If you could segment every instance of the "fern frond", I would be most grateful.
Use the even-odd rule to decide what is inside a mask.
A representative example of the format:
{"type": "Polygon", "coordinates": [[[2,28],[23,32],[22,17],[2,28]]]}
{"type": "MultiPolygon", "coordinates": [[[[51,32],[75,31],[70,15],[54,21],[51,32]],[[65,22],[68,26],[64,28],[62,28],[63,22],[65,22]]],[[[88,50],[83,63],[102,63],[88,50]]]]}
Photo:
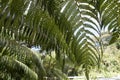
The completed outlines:
{"type": "Polygon", "coordinates": [[[35,79],[33,80],[38,80],[38,75],[28,67],[24,64],[7,56],[3,56],[0,58],[0,62],[1,66],[0,66],[2,70],[4,69],[5,71],[5,69],[10,72],[12,73],[10,74],[13,74],[12,76],[14,77],[14,72],[16,73],[16,72],[20,75],[22,76],[20,77],[24,76],[22,77],[27,76],[29,77],[26,77],[30,79],[31,80],[35,79]],[[3,65],[4,65],[4,66],[3,67],[3,65]]]}

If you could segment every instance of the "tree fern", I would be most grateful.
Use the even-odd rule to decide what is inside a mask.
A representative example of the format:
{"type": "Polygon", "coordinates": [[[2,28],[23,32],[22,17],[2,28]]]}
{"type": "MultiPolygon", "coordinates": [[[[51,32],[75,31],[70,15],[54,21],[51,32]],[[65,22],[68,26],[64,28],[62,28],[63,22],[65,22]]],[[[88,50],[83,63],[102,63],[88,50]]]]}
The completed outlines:
{"type": "MultiPolygon", "coordinates": [[[[45,73],[44,67],[42,66],[41,61],[37,55],[35,52],[35,54],[29,49],[33,46],[41,46],[42,50],[51,51],[51,50],[55,50],[56,54],[56,60],[60,61],[60,57],[67,56],[73,63],[75,67],[83,66],[81,68],[85,69],[85,73],[87,77],[88,80],[89,78],[88,74],[90,68],[97,65],[99,66],[100,62],[101,61],[104,49],[103,42],[101,39],[102,35],[102,33],[107,31],[108,32],[112,34],[112,38],[110,42],[111,43],[115,42],[119,35],[120,27],[120,14],[119,16],[120,9],[120,5],[119,0],[63,0],[31,0],[27,0],[23,1],[19,0],[1,0],[0,3],[0,36],[1,48],[0,46],[1,51],[0,56],[1,56],[1,61],[3,56],[8,56],[6,57],[12,61],[9,63],[15,62],[22,68],[26,67],[21,64],[25,64],[30,67],[29,63],[29,59],[33,59],[32,60],[36,66],[34,67],[39,67],[38,69],[40,68],[44,74],[40,73],[40,71],[36,72],[37,73],[33,76],[36,80],[37,78],[36,74],[38,74],[38,78],[43,77],[45,73]],[[96,48],[96,40],[100,46],[96,48]],[[29,52],[29,56],[27,56],[28,54],[29,52]]],[[[64,59],[61,66],[63,69],[65,63],[64,59]]],[[[30,70],[27,71],[31,71],[29,68],[25,68],[30,70]]]]}

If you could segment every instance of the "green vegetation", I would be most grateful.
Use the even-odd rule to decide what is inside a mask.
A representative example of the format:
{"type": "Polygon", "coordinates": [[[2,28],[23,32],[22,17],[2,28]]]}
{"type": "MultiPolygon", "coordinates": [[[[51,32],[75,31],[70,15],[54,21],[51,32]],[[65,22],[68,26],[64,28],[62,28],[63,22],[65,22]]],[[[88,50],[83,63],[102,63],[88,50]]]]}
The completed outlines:
{"type": "Polygon", "coordinates": [[[103,58],[102,65],[101,64],[101,69],[103,69],[105,74],[107,77],[111,77],[116,76],[120,74],[120,66],[119,68],[120,64],[120,54],[119,56],[120,51],[120,49],[119,51],[116,47],[116,44],[111,44],[113,45],[108,46],[106,50],[105,51],[103,58]]]}
{"type": "Polygon", "coordinates": [[[120,75],[120,53],[119,55],[120,51],[118,48],[117,50],[117,45],[115,44],[117,43],[113,44],[109,46],[106,48],[104,53],[102,63],[101,61],[101,66],[99,70],[97,69],[95,69],[91,70],[90,74],[92,78],[95,78],[96,80],[96,77],[104,77],[109,78],[113,77],[120,76],[119,73],[120,75]]]}
{"type": "Polygon", "coordinates": [[[68,76],[80,75],[84,72],[87,80],[90,80],[91,75],[89,75],[90,71],[103,67],[105,72],[109,70],[105,66],[113,65],[118,66],[115,60],[113,63],[107,63],[110,62],[106,60],[106,56],[103,56],[105,46],[117,42],[117,48],[119,49],[120,24],[120,0],[0,0],[0,79],[3,80],[45,80],[46,77],[49,77],[49,80],[53,80],[53,76],[60,80],[67,80],[68,76]],[[38,53],[31,50],[32,47],[36,47],[41,50],[38,53]],[[109,33],[109,39],[104,39],[103,34],[109,33]],[[103,64],[100,63],[103,62],[103,64]]]}

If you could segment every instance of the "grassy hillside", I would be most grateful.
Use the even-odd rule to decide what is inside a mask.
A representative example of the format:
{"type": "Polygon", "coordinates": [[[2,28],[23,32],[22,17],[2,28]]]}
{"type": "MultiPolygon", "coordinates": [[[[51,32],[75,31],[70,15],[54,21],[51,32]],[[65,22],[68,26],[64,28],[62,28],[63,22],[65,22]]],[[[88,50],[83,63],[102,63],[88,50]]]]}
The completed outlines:
{"type": "Polygon", "coordinates": [[[116,44],[113,44],[107,47],[106,48],[104,53],[102,62],[100,70],[97,70],[97,69],[90,72],[91,77],[95,77],[94,78],[97,76],[102,77],[112,77],[120,75],[120,50],[116,48],[116,44]]]}

